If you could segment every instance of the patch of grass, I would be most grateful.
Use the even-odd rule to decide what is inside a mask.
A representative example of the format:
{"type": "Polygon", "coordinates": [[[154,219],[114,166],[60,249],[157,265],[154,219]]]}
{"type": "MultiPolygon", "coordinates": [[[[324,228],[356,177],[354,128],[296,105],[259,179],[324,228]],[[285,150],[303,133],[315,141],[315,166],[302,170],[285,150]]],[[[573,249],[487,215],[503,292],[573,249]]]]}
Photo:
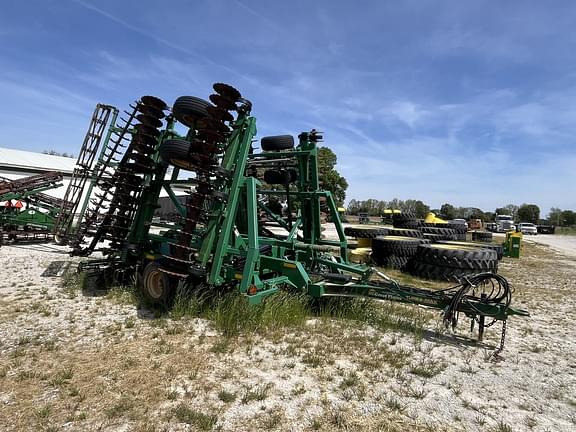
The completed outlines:
{"type": "Polygon", "coordinates": [[[241,404],[246,404],[252,401],[261,401],[265,400],[268,396],[269,391],[272,387],[272,384],[268,383],[263,385],[257,385],[253,387],[247,389],[241,399],[241,404]]]}
{"type": "Polygon", "coordinates": [[[325,356],[321,353],[320,354],[315,352],[308,352],[303,355],[302,359],[302,363],[303,363],[313,368],[316,368],[324,364],[324,360],[325,356]]]}
{"type": "Polygon", "coordinates": [[[406,409],[406,406],[403,404],[396,398],[392,396],[390,396],[386,399],[385,403],[386,407],[391,410],[394,411],[401,413],[406,409]]]}
{"type": "Polygon", "coordinates": [[[225,390],[220,390],[218,393],[218,399],[223,402],[228,403],[233,402],[236,398],[236,394],[225,390]]]}
{"type": "Polygon", "coordinates": [[[533,415],[527,415],[524,419],[524,423],[527,427],[531,429],[535,427],[537,425],[537,421],[535,416],[533,415]]]}
{"type": "Polygon", "coordinates": [[[87,285],[87,278],[86,273],[73,270],[69,269],[63,273],[60,284],[65,294],[70,298],[75,298],[81,290],[86,289],[87,285]]]}
{"type": "Polygon", "coordinates": [[[136,322],[134,317],[128,317],[130,318],[126,318],[124,324],[125,328],[129,329],[135,327],[136,322]]]}
{"type": "Polygon", "coordinates": [[[204,305],[206,299],[197,293],[190,293],[183,285],[179,285],[170,313],[170,317],[177,320],[179,319],[186,318],[199,317],[204,305]]]}
{"type": "Polygon", "coordinates": [[[224,338],[223,339],[217,340],[214,344],[210,349],[211,352],[218,354],[224,354],[233,351],[231,348],[230,343],[230,339],[224,338]]]}
{"type": "Polygon", "coordinates": [[[205,317],[212,320],[216,328],[226,336],[235,336],[239,334],[274,329],[281,327],[295,327],[302,326],[309,314],[308,301],[305,297],[282,292],[268,297],[260,305],[250,305],[245,298],[235,293],[224,295],[215,300],[212,308],[205,313],[205,317]]]}
{"type": "Polygon", "coordinates": [[[215,425],[217,421],[217,415],[208,414],[195,410],[189,407],[185,404],[181,403],[173,410],[173,414],[180,422],[195,426],[197,429],[204,431],[208,431],[212,429],[215,425]]]}
{"type": "Polygon", "coordinates": [[[282,421],[285,417],[281,411],[277,409],[274,411],[267,414],[261,421],[262,430],[267,431],[273,430],[281,426],[282,421]]]}
{"type": "Polygon", "coordinates": [[[52,313],[48,305],[44,303],[38,302],[36,302],[31,305],[31,310],[40,314],[41,315],[46,316],[46,317],[51,315],[52,313]]]}
{"type": "Polygon", "coordinates": [[[133,405],[133,401],[126,397],[122,397],[115,403],[104,411],[105,415],[110,419],[124,417],[132,411],[133,405]]]}
{"type": "Polygon", "coordinates": [[[501,421],[491,430],[494,432],[512,432],[512,427],[502,421],[501,421]]]}
{"type": "Polygon", "coordinates": [[[142,297],[140,292],[135,285],[117,285],[111,287],[108,291],[106,295],[107,298],[119,304],[128,305],[137,305],[142,303],[142,297]]]}
{"type": "Polygon", "coordinates": [[[339,386],[340,389],[346,389],[357,386],[360,382],[360,378],[356,372],[352,371],[350,372],[345,374],[345,375],[339,386]]]}
{"type": "Polygon", "coordinates": [[[447,366],[441,362],[423,358],[419,363],[413,364],[409,366],[409,372],[415,375],[425,378],[431,378],[437,375],[443,371],[447,366]]]}
{"type": "Polygon", "coordinates": [[[49,381],[49,384],[56,387],[61,386],[71,380],[73,376],[73,371],[71,368],[67,368],[57,372],[49,381]]]}
{"type": "Polygon", "coordinates": [[[20,336],[18,340],[16,345],[21,346],[29,344],[32,342],[32,337],[28,335],[24,336],[20,336]]]}
{"type": "Polygon", "coordinates": [[[306,393],[306,388],[303,383],[299,383],[291,390],[291,394],[294,396],[298,396],[306,393]]]}

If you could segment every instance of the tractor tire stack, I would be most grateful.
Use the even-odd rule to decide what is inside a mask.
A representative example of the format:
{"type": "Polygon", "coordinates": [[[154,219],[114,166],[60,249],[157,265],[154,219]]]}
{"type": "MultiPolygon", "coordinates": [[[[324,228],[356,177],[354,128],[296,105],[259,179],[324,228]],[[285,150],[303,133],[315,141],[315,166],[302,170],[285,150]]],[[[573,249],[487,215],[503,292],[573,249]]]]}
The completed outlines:
{"type": "Polygon", "coordinates": [[[489,249],[496,251],[498,260],[502,260],[503,256],[504,249],[502,244],[489,243],[483,242],[475,242],[453,241],[439,241],[438,244],[449,244],[457,246],[474,247],[489,249]]]}
{"type": "Polygon", "coordinates": [[[459,281],[461,278],[479,273],[490,272],[496,273],[498,268],[498,260],[502,259],[503,253],[502,245],[491,243],[493,233],[480,231],[473,233],[473,242],[466,241],[467,229],[466,224],[450,223],[427,223],[410,213],[393,214],[393,227],[371,227],[357,226],[345,228],[345,234],[358,239],[358,246],[363,245],[362,252],[370,251],[367,246],[371,246],[371,260],[375,265],[400,270],[422,278],[446,281],[459,281]]]}
{"type": "Polygon", "coordinates": [[[378,237],[372,240],[372,260],[378,265],[394,269],[405,270],[410,266],[412,259],[416,254],[419,246],[429,242],[424,239],[413,237],[390,236],[378,237]]]}
{"type": "Polygon", "coordinates": [[[455,240],[462,241],[466,241],[467,227],[467,225],[459,223],[452,223],[448,222],[448,228],[452,229],[455,233],[455,240]]]}
{"type": "Polygon", "coordinates": [[[456,231],[450,228],[446,227],[439,227],[437,226],[433,227],[429,227],[427,226],[420,229],[423,234],[424,234],[425,238],[428,238],[433,241],[448,240],[457,240],[457,235],[456,231]],[[429,235],[433,235],[433,237],[426,237],[427,233],[429,235]]]}
{"type": "Polygon", "coordinates": [[[382,227],[369,227],[352,226],[348,227],[345,227],[344,232],[346,236],[354,237],[358,239],[363,238],[373,239],[379,236],[385,236],[389,234],[389,229],[382,227]]]}
{"type": "Polygon", "coordinates": [[[472,234],[472,240],[475,241],[487,242],[491,242],[493,237],[492,232],[486,231],[473,231],[472,234]]]}
{"type": "Polygon", "coordinates": [[[418,219],[414,214],[410,213],[401,213],[399,214],[394,214],[392,218],[394,228],[398,228],[417,229],[422,226],[422,220],[418,219]]]}
{"type": "Polygon", "coordinates": [[[427,279],[450,281],[457,281],[464,277],[479,273],[488,272],[496,273],[498,268],[498,263],[497,252],[494,250],[471,246],[467,246],[447,244],[431,244],[429,245],[419,245],[414,258],[410,270],[413,275],[427,279]]]}

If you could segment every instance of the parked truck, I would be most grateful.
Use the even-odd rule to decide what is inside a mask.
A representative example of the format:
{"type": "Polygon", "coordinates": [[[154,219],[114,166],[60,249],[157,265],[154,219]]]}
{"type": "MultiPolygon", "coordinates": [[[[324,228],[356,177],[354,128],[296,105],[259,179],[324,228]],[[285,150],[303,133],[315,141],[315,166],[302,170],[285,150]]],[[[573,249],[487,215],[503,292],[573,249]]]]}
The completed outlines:
{"type": "Polygon", "coordinates": [[[512,216],[508,215],[496,215],[495,219],[497,227],[497,232],[501,232],[503,233],[509,231],[514,231],[516,227],[515,226],[512,216]]]}

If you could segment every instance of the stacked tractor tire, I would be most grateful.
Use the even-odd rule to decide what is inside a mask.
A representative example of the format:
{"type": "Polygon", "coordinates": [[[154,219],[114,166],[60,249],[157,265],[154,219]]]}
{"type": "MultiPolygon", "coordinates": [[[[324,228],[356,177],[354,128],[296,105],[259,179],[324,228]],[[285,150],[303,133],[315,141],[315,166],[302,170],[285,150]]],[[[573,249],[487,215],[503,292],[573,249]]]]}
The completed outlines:
{"type": "Polygon", "coordinates": [[[484,240],[477,242],[466,242],[466,226],[462,224],[432,224],[426,223],[409,214],[399,214],[394,217],[393,222],[394,228],[378,227],[345,227],[345,235],[361,239],[371,239],[371,258],[376,265],[399,270],[427,279],[454,281],[458,281],[467,276],[479,273],[488,272],[496,273],[498,268],[498,260],[502,259],[503,251],[502,245],[489,243],[484,240]]]}

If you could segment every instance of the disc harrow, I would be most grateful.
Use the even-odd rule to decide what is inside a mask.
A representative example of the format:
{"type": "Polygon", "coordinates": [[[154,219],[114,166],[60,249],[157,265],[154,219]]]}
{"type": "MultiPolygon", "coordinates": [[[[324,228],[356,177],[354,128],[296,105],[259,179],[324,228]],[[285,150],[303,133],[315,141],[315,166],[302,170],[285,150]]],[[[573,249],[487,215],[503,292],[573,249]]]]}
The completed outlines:
{"type": "Polygon", "coordinates": [[[175,242],[170,244],[170,253],[165,255],[166,263],[160,270],[165,270],[171,274],[187,278],[189,266],[195,267],[198,274],[202,274],[205,270],[199,266],[194,254],[196,250],[190,246],[196,232],[199,223],[207,222],[207,211],[210,201],[227,199],[227,195],[217,190],[214,186],[214,179],[222,176],[223,172],[218,169],[218,157],[224,150],[231,131],[230,125],[225,124],[233,121],[234,117],[230,111],[237,111],[237,103],[241,101],[241,92],[226,84],[218,83],[213,86],[216,93],[209,96],[212,105],[206,102],[206,115],[197,117],[194,126],[189,134],[192,138],[186,159],[180,163],[196,174],[195,181],[195,190],[188,195],[185,202],[186,214],[180,217],[182,228],[175,242]]]}
{"type": "MultiPolygon", "coordinates": [[[[318,166],[318,146],[323,136],[315,129],[299,134],[297,145],[292,135],[276,135],[262,138],[259,152],[255,153],[256,120],[251,114],[252,105],[236,88],[217,82],[207,100],[192,96],[179,96],[170,109],[159,99],[146,95],[134,105],[121,126],[114,126],[94,170],[89,208],[82,220],[82,235],[76,245],[75,254],[87,255],[95,251],[97,242],[109,241],[108,248],[97,249],[108,255],[98,262],[97,269],[106,268],[120,284],[134,279],[146,300],[169,307],[180,285],[199,290],[235,289],[254,305],[280,290],[296,291],[318,299],[332,297],[361,298],[423,305],[446,311],[446,321],[454,326],[460,312],[472,319],[487,317],[505,322],[510,315],[527,316],[527,312],[510,306],[511,289],[505,282],[497,281],[507,295],[494,297],[477,295],[475,284],[463,280],[453,289],[439,292],[402,285],[371,267],[351,262],[345,232],[332,194],[322,189],[318,166]],[[166,191],[177,213],[176,222],[155,218],[162,190],[166,191]],[[322,233],[321,212],[327,212],[336,229],[338,239],[326,239],[322,233]],[[83,249],[81,242],[84,235],[92,237],[90,244],[83,249]],[[186,134],[177,132],[176,124],[186,126],[186,134]],[[176,195],[177,187],[186,194],[183,200],[176,195]],[[287,204],[279,209],[272,206],[284,200],[287,204]],[[180,171],[191,173],[185,180],[180,171]]],[[[404,266],[409,253],[397,253],[394,265],[404,266]]],[[[409,238],[402,242],[414,249],[426,240],[409,238]]],[[[488,273],[472,281],[492,281],[493,275],[488,273]]]]}
{"type": "Polygon", "coordinates": [[[110,241],[107,252],[120,249],[130,230],[130,224],[137,210],[145,176],[152,174],[155,168],[155,162],[152,156],[156,150],[161,132],[159,128],[163,125],[162,120],[168,107],[162,100],[152,96],[144,96],[132,106],[133,110],[127,113],[128,119],[121,119],[123,125],[115,128],[112,137],[103,152],[103,156],[97,165],[94,182],[100,191],[95,193],[74,243],[75,253],[79,255],[86,255],[96,248],[97,243],[106,240],[110,241]],[[81,248],[85,236],[92,236],[91,242],[87,248],[81,248]]]}

